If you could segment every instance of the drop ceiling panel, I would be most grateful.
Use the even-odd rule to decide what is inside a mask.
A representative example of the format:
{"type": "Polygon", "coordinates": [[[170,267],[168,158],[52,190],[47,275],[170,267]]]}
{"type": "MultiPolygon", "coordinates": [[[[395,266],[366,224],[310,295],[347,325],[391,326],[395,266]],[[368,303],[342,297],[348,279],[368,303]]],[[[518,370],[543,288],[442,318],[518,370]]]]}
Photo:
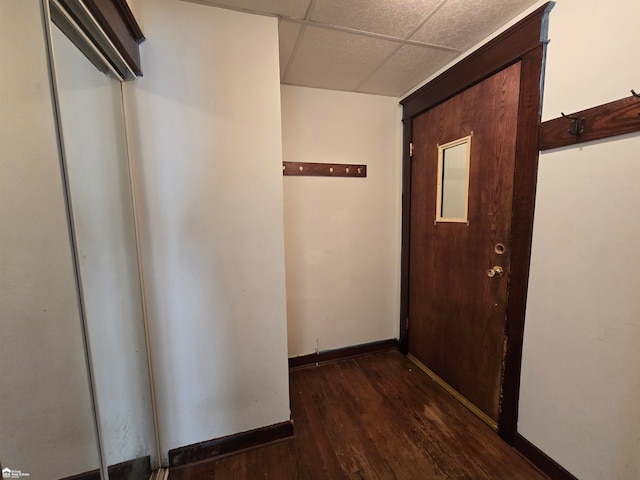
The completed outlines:
{"type": "Polygon", "coordinates": [[[396,96],[404,94],[457,56],[489,35],[527,8],[535,4],[537,0],[182,0],[252,13],[279,17],[281,82],[286,84],[396,96]],[[430,48],[428,44],[445,48],[430,48]]]}
{"type": "Polygon", "coordinates": [[[386,35],[404,39],[415,30],[426,17],[440,4],[443,0],[351,0],[347,1],[325,0],[316,0],[311,15],[311,20],[316,22],[386,35]]]}
{"type": "Polygon", "coordinates": [[[398,43],[377,38],[310,26],[306,26],[297,50],[293,58],[284,82],[290,84],[331,89],[352,91],[364,78],[366,78],[397,48],[398,43]]]}
{"type": "Polygon", "coordinates": [[[229,9],[250,11],[255,13],[300,19],[304,18],[311,0],[193,0],[197,3],[203,3],[229,9]]]}
{"type": "Polygon", "coordinates": [[[411,40],[464,50],[477,43],[528,7],[534,4],[536,0],[505,0],[499,1],[477,0],[447,0],[449,1],[412,36],[411,40]]]}
{"type": "Polygon", "coordinates": [[[427,78],[455,58],[458,54],[450,52],[413,45],[404,45],[373,75],[357,88],[359,92],[385,95],[400,96],[427,78]]]}
{"type": "Polygon", "coordinates": [[[281,79],[287,67],[290,58],[295,46],[298,35],[301,29],[302,25],[298,23],[281,20],[279,24],[279,43],[280,65],[281,79]]]}

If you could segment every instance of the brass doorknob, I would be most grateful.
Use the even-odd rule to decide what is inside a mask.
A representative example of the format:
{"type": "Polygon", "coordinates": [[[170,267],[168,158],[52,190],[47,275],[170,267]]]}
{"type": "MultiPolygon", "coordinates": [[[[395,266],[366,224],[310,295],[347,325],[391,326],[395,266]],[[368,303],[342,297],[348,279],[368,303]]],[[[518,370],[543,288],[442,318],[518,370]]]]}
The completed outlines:
{"type": "Polygon", "coordinates": [[[502,277],[504,273],[503,267],[499,266],[495,266],[487,270],[487,276],[491,278],[496,277],[502,277]]]}

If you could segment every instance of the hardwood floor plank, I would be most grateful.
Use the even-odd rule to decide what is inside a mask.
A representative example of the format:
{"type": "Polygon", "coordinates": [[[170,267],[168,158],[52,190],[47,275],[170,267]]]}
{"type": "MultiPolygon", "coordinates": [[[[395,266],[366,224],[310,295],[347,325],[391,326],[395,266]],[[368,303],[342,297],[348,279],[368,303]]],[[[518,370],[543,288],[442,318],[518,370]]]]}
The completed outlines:
{"type": "Polygon", "coordinates": [[[525,460],[484,423],[399,352],[389,351],[293,370],[290,374],[290,399],[296,437],[221,458],[171,469],[170,480],[248,480],[268,478],[280,480],[414,480],[480,479],[495,480],[541,480],[547,478],[525,460]]]}
{"type": "Polygon", "coordinates": [[[458,402],[414,365],[401,356],[387,356],[383,359],[371,356],[362,359],[364,372],[368,372],[369,379],[374,373],[380,376],[379,382],[381,390],[389,392],[395,387],[403,394],[397,398],[396,409],[409,413],[405,418],[404,428],[418,432],[414,437],[426,456],[430,455],[439,470],[448,478],[525,479],[546,478],[526,462],[509,446],[504,442],[483,422],[458,402]]]}
{"type": "Polygon", "coordinates": [[[386,392],[395,412],[405,412],[407,415],[397,415],[401,422],[401,428],[412,432],[411,440],[418,451],[418,455],[431,463],[430,465],[441,478],[467,478],[473,473],[474,478],[485,478],[475,462],[465,454],[466,438],[458,434],[455,428],[465,428],[467,422],[474,423],[477,419],[471,416],[467,417],[467,410],[460,411],[458,403],[452,404],[448,395],[440,397],[440,387],[435,388],[430,379],[423,378],[423,373],[411,364],[397,365],[398,369],[403,368],[407,371],[398,372],[398,377],[387,375],[384,365],[380,365],[375,358],[366,359],[368,367],[362,370],[368,373],[369,379],[376,373],[381,390],[386,392]],[[457,418],[459,413],[463,413],[463,419],[457,418]],[[449,405],[455,408],[448,409],[449,405]]]}
{"type": "MultiPolygon", "coordinates": [[[[357,396],[357,401],[348,382],[343,381],[345,377],[339,365],[333,364],[322,370],[324,384],[328,386],[327,391],[335,401],[341,399],[340,403],[336,402],[335,414],[336,420],[339,424],[339,431],[335,433],[343,439],[343,450],[342,455],[348,463],[348,468],[343,463],[343,471],[346,471],[350,478],[368,478],[385,480],[397,478],[381,453],[379,448],[380,444],[373,434],[374,430],[369,428],[371,423],[365,416],[366,410],[361,407],[362,403],[373,404],[376,397],[366,390],[361,390],[357,396]]],[[[347,360],[344,366],[348,366],[353,363],[347,360]]]]}
{"type": "MultiPolygon", "coordinates": [[[[372,380],[362,368],[360,362],[355,362],[345,366],[348,370],[345,380],[349,385],[358,385],[358,390],[349,397],[351,401],[359,402],[363,411],[364,423],[378,446],[382,448],[385,460],[392,469],[394,478],[445,478],[432,468],[433,462],[424,456],[413,440],[413,433],[403,423],[404,416],[398,416],[395,404],[388,399],[388,393],[384,388],[380,388],[377,380],[372,380]],[[363,392],[368,392],[365,397],[363,392]]],[[[396,392],[391,392],[391,395],[397,398],[396,392]]]]}
{"type": "MultiPolygon", "coordinates": [[[[301,479],[309,480],[334,478],[338,480],[346,477],[340,466],[340,460],[333,446],[334,438],[329,432],[325,421],[329,406],[325,399],[315,391],[312,385],[318,384],[319,373],[315,368],[299,370],[295,375],[297,380],[296,384],[290,384],[290,391],[292,415],[294,419],[294,429],[299,428],[296,434],[296,451],[298,455],[299,474],[301,479]],[[296,427],[298,421],[302,421],[300,427],[296,427]]],[[[322,392],[321,384],[318,389],[322,392]]]]}

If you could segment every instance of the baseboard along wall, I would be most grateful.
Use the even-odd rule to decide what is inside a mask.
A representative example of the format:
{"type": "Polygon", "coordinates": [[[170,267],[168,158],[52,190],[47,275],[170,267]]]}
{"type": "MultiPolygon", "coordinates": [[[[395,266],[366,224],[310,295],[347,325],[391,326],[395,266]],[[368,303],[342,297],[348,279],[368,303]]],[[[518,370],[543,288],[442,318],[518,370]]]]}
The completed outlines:
{"type": "Polygon", "coordinates": [[[175,467],[204,460],[212,459],[220,456],[263,445],[294,436],[293,421],[288,421],[255,429],[178,448],[169,451],[169,463],[170,467],[175,467]]]}
{"type": "MultiPolygon", "coordinates": [[[[150,456],[145,456],[107,467],[110,480],[148,480],[152,472],[151,465],[150,456]]],[[[63,480],[101,480],[100,470],[96,469],[91,471],[64,478],[63,480]]]]}
{"type": "Polygon", "coordinates": [[[391,350],[400,350],[400,342],[396,339],[389,339],[351,346],[335,349],[289,358],[289,369],[300,368],[325,362],[339,360],[363,355],[391,350]]]}
{"type": "Polygon", "coordinates": [[[524,457],[545,474],[552,480],[578,480],[577,478],[528,440],[520,434],[516,433],[513,447],[524,457]]]}

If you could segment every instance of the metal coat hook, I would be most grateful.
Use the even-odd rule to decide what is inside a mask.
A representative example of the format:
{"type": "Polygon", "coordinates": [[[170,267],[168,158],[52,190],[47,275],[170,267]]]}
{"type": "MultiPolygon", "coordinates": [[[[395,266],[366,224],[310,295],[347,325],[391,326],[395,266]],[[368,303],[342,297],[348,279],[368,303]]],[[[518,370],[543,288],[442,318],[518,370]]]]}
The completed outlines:
{"type": "MultiPolygon", "coordinates": [[[[634,89],[631,89],[631,93],[634,97],[639,98],[640,98],[640,94],[636,93],[634,89]]],[[[640,113],[638,113],[638,117],[640,117],[640,113]]]]}
{"type": "Polygon", "coordinates": [[[562,117],[572,120],[570,128],[568,132],[572,135],[576,136],[582,134],[584,130],[584,119],[582,118],[565,115],[562,111],[561,113],[562,117]]]}

